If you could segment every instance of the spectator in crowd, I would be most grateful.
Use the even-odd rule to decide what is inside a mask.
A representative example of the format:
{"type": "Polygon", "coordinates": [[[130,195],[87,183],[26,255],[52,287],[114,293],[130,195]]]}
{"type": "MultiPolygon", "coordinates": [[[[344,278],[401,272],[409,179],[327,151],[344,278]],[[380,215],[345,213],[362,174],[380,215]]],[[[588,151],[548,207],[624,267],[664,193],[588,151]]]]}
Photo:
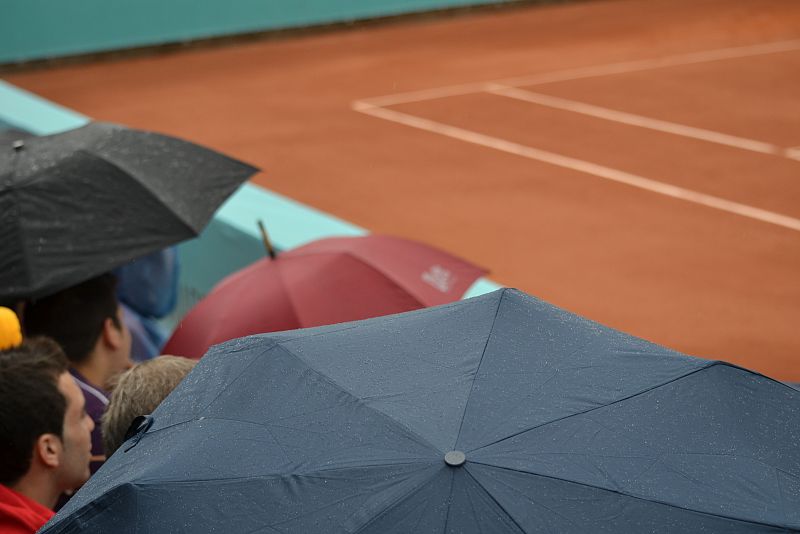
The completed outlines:
{"type": "Polygon", "coordinates": [[[132,335],[132,358],[136,361],[143,361],[157,356],[168,338],[168,333],[157,321],[173,311],[177,302],[179,267],[177,247],[169,247],[135,260],[118,268],[114,272],[118,279],[117,296],[123,307],[125,321],[132,335]]]}
{"type": "Polygon", "coordinates": [[[52,509],[60,495],[83,484],[90,476],[91,433],[95,425],[84,409],[85,400],[76,382],[67,371],[68,362],[61,348],[54,342],[45,338],[27,340],[15,347],[0,351],[0,464],[0,532],[7,534],[34,533],[53,516],[52,509]]]}
{"type": "Polygon", "coordinates": [[[123,443],[127,432],[131,424],[137,416],[151,414],[156,408],[194,367],[196,361],[181,357],[164,355],[138,364],[131,369],[120,375],[113,390],[107,410],[102,419],[102,432],[104,445],[107,456],[111,456],[123,443]]]}
{"type": "Polygon", "coordinates": [[[70,372],[76,380],[86,399],[86,409],[96,426],[92,434],[93,452],[92,472],[96,471],[104,460],[100,427],[100,419],[108,403],[107,387],[112,376],[130,367],[131,336],[122,318],[122,311],[115,294],[116,279],[110,274],[105,274],[50,296],[28,302],[23,321],[24,331],[27,336],[48,336],[60,344],[69,360],[70,372]]]}

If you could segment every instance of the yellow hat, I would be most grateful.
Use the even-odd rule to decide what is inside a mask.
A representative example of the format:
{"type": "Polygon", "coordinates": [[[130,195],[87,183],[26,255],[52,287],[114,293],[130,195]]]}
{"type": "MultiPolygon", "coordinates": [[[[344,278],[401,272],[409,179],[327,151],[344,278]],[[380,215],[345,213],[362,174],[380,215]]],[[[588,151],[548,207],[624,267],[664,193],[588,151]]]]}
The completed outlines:
{"type": "Polygon", "coordinates": [[[0,306],[0,350],[4,350],[18,346],[22,341],[22,335],[20,323],[16,314],[11,309],[0,306]]]}

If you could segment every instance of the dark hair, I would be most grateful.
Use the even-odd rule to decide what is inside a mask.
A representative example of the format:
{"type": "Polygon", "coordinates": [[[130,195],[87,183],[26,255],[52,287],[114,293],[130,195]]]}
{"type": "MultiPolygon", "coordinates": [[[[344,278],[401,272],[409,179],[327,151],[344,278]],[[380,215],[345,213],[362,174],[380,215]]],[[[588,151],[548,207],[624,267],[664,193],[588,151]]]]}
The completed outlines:
{"type": "Polygon", "coordinates": [[[69,360],[74,364],[80,363],[88,358],[101,334],[106,319],[110,317],[116,326],[120,326],[117,316],[118,303],[115,292],[116,282],[114,275],[107,273],[49,296],[27,302],[23,317],[23,328],[27,336],[48,336],[60,344],[69,360]]]}
{"type": "Polygon", "coordinates": [[[67,401],[58,388],[59,377],[67,371],[67,359],[58,344],[48,338],[35,338],[24,341],[21,345],[0,352],[0,484],[11,485],[18,481],[30,468],[34,445],[41,435],[51,433],[61,437],[67,401]]]}

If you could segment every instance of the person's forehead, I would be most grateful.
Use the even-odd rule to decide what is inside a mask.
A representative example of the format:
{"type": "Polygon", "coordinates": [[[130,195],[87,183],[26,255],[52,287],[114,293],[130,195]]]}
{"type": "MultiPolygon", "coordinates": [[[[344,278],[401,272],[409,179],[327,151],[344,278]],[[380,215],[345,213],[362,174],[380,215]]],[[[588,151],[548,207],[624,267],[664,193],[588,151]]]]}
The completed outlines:
{"type": "Polygon", "coordinates": [[[59,388],[66,398],[68,410],[74,406],[81,410],[86,401],[74,377],[68,372],[64,372],[59,378],[59,388]]]}

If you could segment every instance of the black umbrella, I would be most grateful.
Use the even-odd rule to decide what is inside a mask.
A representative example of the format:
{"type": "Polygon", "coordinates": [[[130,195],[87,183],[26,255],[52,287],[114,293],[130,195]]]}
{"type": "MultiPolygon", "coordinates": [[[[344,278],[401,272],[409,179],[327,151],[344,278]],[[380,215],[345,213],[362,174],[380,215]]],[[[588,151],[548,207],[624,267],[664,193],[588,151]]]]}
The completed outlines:
{"type": "Polygon", "coordinates": [[[45,528],[45,533],[92,532],[505,533],[564,532],[775,532],[800,528],[800,392],[762,375],[724,363],[688,357],[583,319],[514,290],[502,291],[444,306],[358,322],[244,338],[214,347],[176,390],[45,528]]]}
{"type": "Polygon", "coordinates": [[[220,204],[257,169],[211,150],[176,138],[105,123],[93,123],[64,133],[43,137],[31,137],[0,144],[0,299],[41,296],[85,280],[145,254],[199,234],[220,204]]]}

